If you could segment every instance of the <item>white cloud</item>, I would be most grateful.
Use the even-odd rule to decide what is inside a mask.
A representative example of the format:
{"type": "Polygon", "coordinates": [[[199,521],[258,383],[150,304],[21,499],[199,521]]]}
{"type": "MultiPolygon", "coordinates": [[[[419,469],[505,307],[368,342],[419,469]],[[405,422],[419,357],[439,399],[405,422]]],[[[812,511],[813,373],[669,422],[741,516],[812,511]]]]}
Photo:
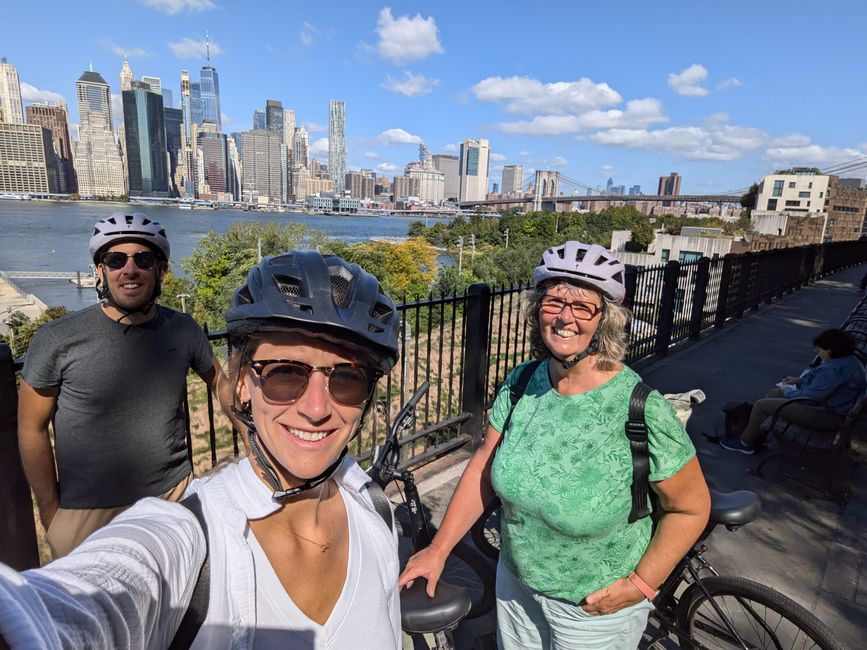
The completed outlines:
{"type": "Polygon", "coordinates": [[[755,128],[724,124],[709,126],[682,126],[652,131],[641,129],[613,129],[596,133],[591,136],[591,140],[603,144],[632,149],[642,149],[668,153],[690,160],[710,160],[727,161],[740,159],[750,152],[764,145],[768,139],[764,132],[755,128]]]}
{"type": "Polygon", "coordinates": [[[506,156],[502,154],[498,153],[491,153],[490,155],[490,159],[497,162],[501,162],[506,160],[506,156]]]}
{"type": "Polygon", "coordinates": [[[52,103],[65,101],[61,94],[51,91],[39,89],[29,83],[21,82],[20,87],[21,97],[24,102],[43,102],[52,103]]]}
{"type": "Polygon", "coordinates": [[[521,150],[519,153],[520,156],[525,157],[529,155],[530,153],[529,151],[525,150],[521,150]]]}
{"type": "Polygon", "coordinates": [[[539,115],[530,120],[500,123],[497,128],[506,133],[536,135],[543,136],[594,130],[617,128],[631,129],[644,128],[652,124],[669,121],[662,113],[661,102],[652,98],[627,101],[625,109],[593,110],[577,115],[539,115]]]}
{"type": "Polygon", "coordinates": [[[207,11],[215,8],[215,3],[211,0],[140,0],[140,3],[172,16],[185,11],[189,13],[207,11]]]}
{"type": "MultiPolygon", "coordinates": [[[[207,56],[208,45],[205,39],[198,39],[187,37],[180,41],[168,43],[169,47],[175,56],[180,59],[203,59],[207,56]]],[[[217,41],[210,40],[209,44],[210,56],[215,56],[219,55],[224,51],[217,41]]]]}
{"type": "Polygon", "coordinates": [[[617,104],[622,101],[622,97],[606,83],[595,83],[587,78],[569,82],[557,82],[544,84],[540,81],[532,78],[514,76],[509,78],[491,77],[484,79],[473,86],[471,90],[479,101],[506,104],[505,112],[515,114],[532,114],[563,115],[583,112],[617,104]]]}
{"type": "Polygon", "coordinates": [[[147,49],[139,46],[128,46],[119,44],[110,39],[102,38],[97,42],[103,47],[118,57],[139,58],[149,57],[153,54],[147,49]]]}
{"type": "Polygon", "coordinates": [[[319,132],[323,132],[327,130],[327,126],[315,122],[309,121],[303,123],[303,127],[304,126],[308,132],[312,133],[319,132]]]}
{"type": "Polygon", "coordinates": [[[301,41],[306,47],[310,45],[315,41],[315,36],[318,32],[317,28],[307,21],[303,21],[302,31],[298,34],[301,41]]]}
{"type": "Polygon", "coordinates": [[[424,18],[418,13],[414,18],[407,15],[393,18],[390,7],[385,7],[379,13],[376,30],[379,37],[377,48],[379,56],[396,64],[401,64],[408,61],[425,59],[432,54],[442,54],[444,51],[438,37],[436,23],[433,17],[424,18]]]}
{"type": "Polygon", "coordinates": [[[600,168],[603,173],[607,173],[613,171],[614,169],[615,168],[611,165],[605,164],[600,168]]]}
{"type": "Polygon", "coordinates": [[[867,144],[863,144],[844,148],[814,144],[808,136],[801,134],[792,134],[771,141],[765,155],[767,159],[784,166],[795,165],[817,165],[830,166],[867,156],[867,144]]]}
{"type": "Polygon", "coordinates": [[[408,144],[420,144],[424,141],[420,136],[414,135],[400,128],[392,128],[384,131],[375,138],[376,142],[381,145],[408,144]]]}
{"type": "Polygon", "coordinates": [[[548,162],[549,165],[555,167],[562,167],[568,165],[568,160],[562,156],[556,156],[548,162]]]}
{"type": "Polygon", "coordinates": [[[439,80],[426,78],[423,74],[414,74],[410,71],[404,71],[404,79],[400,80],[388,74],[382,83],[382,87],[396,93],[411,97],[429,94],[439,84],[439,80]]]}
{"type": "Polygon", "coordinates": [[[397,165],[389,162],[384,162],[376,165],[375,169],[380,172],[393,172],[398,170],[399,168],[397,165]]]}
{"type": "Polygon", "coordinates": [[[733,76],[721,82],[716,86],[717,90],[723,90],[729,88],[739,87],[744,84],[736,77],[733,76]]]}
{"type": "Polygon", "coordinates": [[[451,152],[455,152],[459,151],[459,146],[458,144],[450,143],[451,144],[446,144],[443,148],[444,151],[451,152]]]}
{"type": "Polygon", "coordinates": [[[374,160],[378,159],[382,156],[376,152],[370,151],[364,153],[364,156],[369,159],[374,160]]]}
{"type": "Polygon", "coordinates": [[[682,96],[701,97],[708,95],[709,91],[700,85],[706,80],[709,71],[703,66],[699,64],[693,64],[679,73],[670,73],[668,76],[668,84],[674,92],[682,96]]]}
{"type": "Polygon", "coordinates": [[[328,138],[321,138],[314,141],[309,147],[310,151],[310,155],[315,156],[327,156],[329,151],[328,142],[328,138]]]}

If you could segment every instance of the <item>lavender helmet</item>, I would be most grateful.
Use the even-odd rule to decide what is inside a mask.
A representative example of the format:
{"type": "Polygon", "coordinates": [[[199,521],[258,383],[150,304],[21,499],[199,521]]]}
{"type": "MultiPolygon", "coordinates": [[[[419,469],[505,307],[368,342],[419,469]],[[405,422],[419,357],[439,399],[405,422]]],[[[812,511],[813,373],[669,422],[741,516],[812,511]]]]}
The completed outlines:
{"type": "Polygon", "coordinates": [[[98,255],[107,247],[113,243],[120,241],[139,241],[150,246],[160,253],[167,261],[170,257],[170,246],[165,230],[162,225],[139,212],[132,212],[116,211],[106,218],[98,221],[94,226],[93,232],[89,242],[89,253],[95,264],[99,263],[98,255]]]}
{"type": "Polygon", "coordinates": [[[587,244],[576,241],[568,241],[562,245],[550,248],[543,253],[541,264],[533,271],[532,282],[536,285],[545,280],[556,278],[575,281],[595,288],[611,299],[622,303],[626,295],[625,279],[624,275],[625,269],[624,265],[603,247],[597,244],[587,244]]]}

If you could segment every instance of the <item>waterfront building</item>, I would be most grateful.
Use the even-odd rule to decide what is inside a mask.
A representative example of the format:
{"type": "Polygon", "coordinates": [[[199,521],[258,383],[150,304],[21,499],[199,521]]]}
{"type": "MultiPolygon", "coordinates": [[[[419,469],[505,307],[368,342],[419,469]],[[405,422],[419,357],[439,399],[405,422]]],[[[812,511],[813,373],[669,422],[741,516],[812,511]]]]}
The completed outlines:
{"type": "Polygon", "coordinates": [[[22,108],[22,102],[19,76],[16,68],[3,57],[0,61],[0,123],[19,124],[24,124],[24,116],[22,108]]]}
{"type": "Polygon", "coordinates": [[[217,71],[209,64],[202,67],[200,73],[200,94],[202,106],[202,123],[207,122],[215,124],[218,132],[222,131],[220,102],[219,79],[217,71]]]}
{"type": "Polygon", "coordinates": [[[371,170],[366,170],[356,171],[354,170],[346,173],[345,178],[345,189],[350,192],[350,196],[357,199],[368,200],[372,199],[374,195],[375,178],[371,170]]]}
{"type": "Polygon", "coordinates": [[[401,199],[419,196],[419,178],[410,178],[406,176],[395,176],[393,180],[393,202],[396,203],[401,199]]]}
{"type": "Polygon", "coordinates": [[[477,201],[486,199],[490,161],[490,148],[488,139],[480,139],[478,140],[467,140],[462,143],[460,149],[460,201],[477,201]]]}
{"type": "Polygon", "coordinates": [[[390,194],[391,184],[387,177],[381,177],[376,180],[375,185],[375,195],[377,196],[386,194],[390,194]]]}
{"type": "Polygon", "coordinates": [[[164,108],[176,108],[173,101],[173,93],[171,89],[167,88],[162,88],[161,92],[163,99],[164,108]]]}
{"type": "Polygon", "coordinates": [[[240,199],[241,195],[241,171],[242,167],[241,163],[240,144],[241,139],[239,134],[233,134],[227,141],[229,164],[229,192],[231,193],[232,199],[236,201],[240,199]]]}
{"type": "Polygon", "coordinates": [[[190,82],[190,94],[191,116],[191,125],[201,125],[204,121],[204,105],[201,90],[201,84],[197,82],[190,82]]]}
{"type": "Polygon", "coordinates": [[[294,138],[296,126],[296,115],[294,110],[286,108],[283,111],[283,137],[284,145],[291,151],[294,146],[294,138]]]}
{"type": "Polygon", "coordinates": [[[182,169],[183,185],[177,185],[182,196],[195,197],[195,187],[192,176],[192,172],[194,168],[194,153],[192,149],[191,140],[193,119],[192,112],[192,86],[188,71],[182,69],[180,86],[181,94],[181,109],[183,116],[182,140],[183,162],[182,169]]]}
{"type": "Polygon", "coordinates": [[[523,165],[505,165],[502,174],[502,194],[507,195],[522,191],[523,169],[523,165]]]}
{"type": "Polygon", "coordinates": [[[310,178],[309,171],[305,165],[298,165],[293,169],[292,180],[292,190],[291,192],[295,203],[302,203],[306,197],[310,178]]]}
{"type": "Polygon", "coordinates": [[[295,167],[302,166],[309,167],[309,154],[308,135],[304,125],[295,130],[293,142],[293,153],[292,157],[295,167]]]}
{"type": "MultiPolygon", "coordinates": [[[[145,84],[149,87],[150,92],[163,96],[162,88],[161,79],[158,77],[146,75],[142,75],[141,82],[145,84]]],[[[164,109],[166,106],[165,99],[164,97],[163,101],[164,109]]]]}
{"type": "Polygon", "coordinates": [[[445,177],[444,173],[434,168],[430,162],[412,162],[406,166],[404,176],[409,179],[411,183],[416,182],[409,187],[416,189],[409,195],[418,197],[423,201],[436,205],[441,204],[444,198],[445,177]]]}
{"type": "Polygon", "coordinates": [[[281,156],[282,140],[275,134],[267,130],[252,130],[242,132],[242,159],[243,173],[242,196],[244,201],[251,202],[261,202],[280,203],[282,199],[281,194],[281,156]]]}
{"type": "Polygon", "coordinates": [[[124,57],[120,74],[120,84],[121,92],[132,89],[132,82],[135,78],[132,70],[126,56],[124,57]]]}
{"type": "Polygon", "coordinates": [[[304,204],[306,209],[315,212],[320,212],[328,214],[352,214],[357,213],[360,207],[360,203],[359,199],[348,197],[338,194],[328,192],[326,193],[308,195],[305,200],[304,204]]]}
{"type": "Polygon", "coordinates": [[[203,171],[203,186],[199,188],[199,198],[217,201],[225,201],[232,198],[231,191],[232,183],[230,178],[231,172],[231,167],[229,155],[228,139],[226,135],[221,133],[200,133],[198,137],[198,156],[201,160],[203,171]]]}
{"type": "Polygon", "coordinates": [[[120,150],[112,129],[112,117],[110,87],[99,73],[89,70],[81,75],[76,84],[80,123],[79,128],[79,139],[76,144],[74,160],[75,169],[80,194],[84,196],[119,196],[126,193],[123,163],[120,150]]]}
{"type": "Polygon", "coordinates": [[[183,186],[183,139],[182,135],[183,129],[183,114],[181,109],[166,106],[165,97],[166,90],[164,88],[163,93],[164,117],[166,146],[169,162],[169,176],[170,196],[175,198],[181,196],[180,191],[183,186]]]}
{"type": "Polygon", "coordinates": [[[58,186],[51,132],[39,124],[7,123],[0,122],[0,192],[9,193],[58,193],[58,186]]]}
{"type": "Polygon", "coordinates": [[[334,192],[333,184],[330,178],[308,178],[306,194],[308,195],[315,194],[319,194],[327,192],[334,192]]]}
{"type": "Polygon", "coordinates": [[[168,157],[162,96],[149,90],[150,86],[144,82],[133,81],[131,89],[122,92],[129,196],[169,197],[168,157]]]}
{"type": "MultiPolygon", "coordinates": [[[[659,177],[657,195],[662,196],[676,196],[680,194],[681,183],[682,177],[677,173],[673,171],[670,175],[659,177]]],[[[672,205],[672,201],[664,201],[662,205],[667,207],[672,205]]]]}
{"type": "Polygon", "coordinates": [[[266,130],[266,119],[265,110],[256,108],[254,111],[253,120],[253,130],[266,130]]]}
{"type": "Polygon", "coordinates": [[[284,127],[284,114],[282,104],[279,100],[272,100],[266,100],[265,116],[266,120],[266,129],[280,137],[281,142],[283,141],[284,127]]]}
{"type": "Polygon", "coordinates": [[[420,163],[425,164],[430,162],[431,156],[428,146],[423,142],[419,144],[419,157],[418,159],[420,163]]]}
{"type": "Polygon", "coordinates": [[[460,193],[460,169],[459,160],[457,156],[442,154],[436,154],[432,156],[432,161],[434,168],[444,173],[444,196],[445,200],[457,201],[460,193]]]}
{"type": "Polygon", "coordinates": [[[346,167],[345,126],[345,103],[341,100],[330,100],[329,105],[328,144],[329,142],[328,163],[329,174],[335,188],[338,192],[344,190],[346,167]]]}
{"type": "Polygon", "coordinates": [[[70,139],[68,127],[68,117],[65,104],[59,103],[53,106],[46,104],[30,104],[26,108],[27,123],[40,125],[48,129],[51,135],[52,147],[54,154],[53,164],[56,170],[58,191],[62,193],[77,192],[72,153],[72,143],[70,139]]]}

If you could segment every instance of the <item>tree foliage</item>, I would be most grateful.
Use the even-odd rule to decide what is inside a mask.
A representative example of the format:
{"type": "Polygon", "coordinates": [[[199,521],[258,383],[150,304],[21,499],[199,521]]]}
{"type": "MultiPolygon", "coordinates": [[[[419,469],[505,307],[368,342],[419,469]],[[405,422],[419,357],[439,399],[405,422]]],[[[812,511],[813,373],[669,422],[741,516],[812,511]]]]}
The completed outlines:
{"type": "Polygon", "coordinates": [[[36,320],[32,319],[20,311],[13,312],[7,320],[7,326],[11,332],[9,336],[5,337],[11,348],[13,356],[19,357],[25,355],[33,338],[40,327],[46,323],[61,317],[68,313],[67,307],[48,307],[36,320]]]}

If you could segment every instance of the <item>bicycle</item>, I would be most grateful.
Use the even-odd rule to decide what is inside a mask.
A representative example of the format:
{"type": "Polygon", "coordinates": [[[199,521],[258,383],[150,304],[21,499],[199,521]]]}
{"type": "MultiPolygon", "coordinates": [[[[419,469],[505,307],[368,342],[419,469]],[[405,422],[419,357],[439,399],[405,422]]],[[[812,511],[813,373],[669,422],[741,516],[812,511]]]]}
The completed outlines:
{"type": "MultiPolygon", "coordinates": [[[[771,588],[748,579],[720,575],[704,556],[708,548],[703,542],[719,524],[732,532],[752,521],[759,515],[761,508],[760,500],[755,493],[745,490],[728,493],[711,491],[712,506],[708,524],[696,544],[680,561],[661,587],[653,603],[655,608],[651,614],[651,622],[657,623],[654,631],[649,625],[641,646],[648,648],[672,636],[676,637],[680,649],[691,650],[739,649],[744,650],[766,649],[773,650],[818,648],[822,650],[847,650],[847,646],[833,635],[831,630],[814,615],[786,596],[771,588]]],[[[500,502],[495,499],[472,528],[472,537],[477,547],[488,557],[495,559],[499,556],[500,502]]]]}
{"type": "MultiPolygon", "coordinates": [[[[491,611],[495,602],[493,588],[495,581],[494,567],[467,542],[462,540],[451,552],[433,598],[429,598],[425,592],[426,580],[417,579],[412,587],[401,592],[401,616],[403,630],[412,636],[417,648],[424,643],[420,635],[433,634],[437,650],[454,650],[453,631],[462,620],[479,617],[491,611]]],[[[411,547],[402,549],[401,557],[405,559],[429,545],[437,528],[428,520],[412,472],[400,466],[401,433],[411,430],[416,420],[415,408],[430,386],[425,381],[402,408],[393,422],[389,421],[387,409],[383,409],[388,434],[383,444],[375,448],[368,474],[383,489],[393,481],[399,481],[403,487],[404,503],[395,509],[395,520],[400,529],[402,542],[411,542],[411,547]]]]}

